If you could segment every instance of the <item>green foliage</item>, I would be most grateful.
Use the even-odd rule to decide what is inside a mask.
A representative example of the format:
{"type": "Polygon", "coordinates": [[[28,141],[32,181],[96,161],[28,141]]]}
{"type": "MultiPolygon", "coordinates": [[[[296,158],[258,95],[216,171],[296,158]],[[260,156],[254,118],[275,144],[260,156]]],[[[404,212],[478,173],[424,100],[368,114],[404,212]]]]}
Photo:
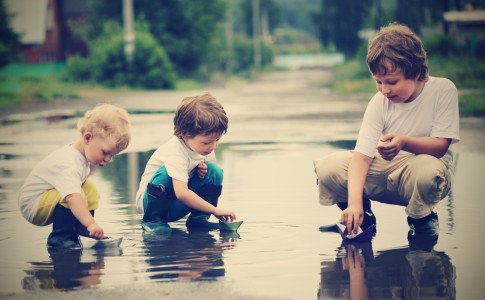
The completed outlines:
{"type": "Polygon", "coordinates": [[[437,56],[446,57],[456,56],[464,53],[465,51],[463,46],[458,44],[456,40],[448,36],[441,34],[433,34],[435,35],[424,36],[422,39],[423,43],[425,46],[427,53],[429,57],[433,57],[437,56]]]}
{"type": "Polygon", "coordinates": [[[372,79],[366,64],[364,60],[359,58],[351,60],[343,64],[336,66],[335,73],[335,80],[333,90],[338,93],[374,93],[376,89],[374,81],[372,79]]]}
{"type": "MultiPolygon", "coordinates": [[[[428,60],[429,71],[432,76],[448,78],[453,81],[459,90],[460,96],[459,95],[460,116],[485,116],[485,60],[476,59],[468,57],[446,57],[434,56],[428,60]]],[[[336,77],[333,88],[334,92],[347,94],[352,93],[374,93],[376,89],[363,58],[349,60],[345,63],[336,67],[336,77]]]]}
{"type": "Polygon", "coordinates": [[[288,0],[273,0],[274,4],[278,7],[279,15],[279,20],[277,28],[287,27],[305,31],[313,36],[317,36],[317,29],[315,25],[314,19],[314,15],[317,14],[320,9],[320,4],[321,0],[306,0],[302,1],[288,0]]]}
{"type": "Polygon", "coordinates": [[[317,20],[319,28],[320,38],[323,45],[327,48],[330,44],[334,44],[337,50],[341,52],[348,58],[353,57],[357,51],[361,43],[358,33],[369,13],[369,9],[371,5],[371,0],[362,0],[358,1],[346,0],[322,0],[322,10],[321,14],[317,16],[317,20]]]}
{"type": "Polygon", "coordinates": [[[277,28],[274,33],[274,42],[273,47],[276,53],[281,54],[311,53],[321,53],[322,49],[320,44],[318,40],[307,32],[302,30],[291,28],[277,28]]]}
{"type": "Polygon", "coordinates": [[[11,64],[0,70],[0,107],[8,107],[27,102],[46,102],[55,99],[73,99],[78,97],[72,86],[61,81],[59,75],[63,70],[65,64],[59,63],[18,64],[11,64]]]}
{"type": "Polygon", "coordinates": [[[68,60],[66,71],[66,78],[71,80],[88,81],[100,83],[110,86],[128,86],[152,89],[163,88],[173,88],[175,85],[175,73],[169,60],[164,50],[147,30],[140,26],[136,33],[135,42],[135,51],[131,63],[126,57],[124,51],[124,42],[122,28],[114,22],[107,22],[104,26],[102,33],[98,38],[89,44],[89,56],[86,58],[75,57],[68,60]]]}
{"type": "Polygon", "coordinates": [[[432,76],[445,77],[453,81],[458,88],[484,88],[485,76],[485,59],[476,59],[468,57],[454,57],[450,58],[444,57],[431,57],[428,64],[430,73],[432,76]]]}
{"type": "Polygon", "coordinates": [[[4,0],[0,0],[0,67],[6,66],[7,64],[16,60],[17,58],[17,54],[16,50],[19,43],[19,37],[11,28],[9,23],[10,17],[7,12],[5,7],[4,0]]]}
{"type": "MultiPolygon", "coordinates": [[[[138,0],[133,2],[136,22],[143,21],[149,24],[149,30],[158,43],[163,46],[176,71],[184,76],[197,74],[200,68],[213,63],[209,58],[215,55],[224,56],[220,49],[213,39],[224,39],[218,32],[218,27],[224,22],[226,10],[226,4],[224,0],[208,0],[202,1],[176,0],[153,1],[149,0],[138,0]]],[[[94,12],[90,20],[93,27],[90,31],[91,38],[98,37],[102,22],[109,20],[121,23],[122,10],[121,1],[102,1],[90,0],[90,5],[94,12]]]]}
{"type": "MultiPolygon", "coordinates": [[[[254,48],[252,39],[244,36],[239,35],[234,38],[234,49],[235,61],[234,72],[245,72],[251,70],[254,65],[254,48]]],[[[271,64],[273,60],[274,54],[272,48],[264,43],[263,42],[261,53],[261,61],[263,66],[271,64]]]]}
{"type": "Polygon", "coordinates": [[[74,91],[57,79],[41,78],[33,76],[27,76],[21,78],[21,83],[22,89],[20,94],[20,98],[25,99],[35,100],[37,102],[47,102],[51,100],[58,99],[76,99],[77,95],[74,91]]]}
{"type": "Polygon", "coordinates": [[[473,93],[461,95],[459,98],[459,108],[461,116],[485,116],[485,92],[481,92],[477,93],[473,93]]]}
{"type": "MultiPolygon", "coordinates": [[[[260,0],[260,4],[259,11],[260,15],[259,17],[262,21],[262,16],[266,15],[268,22],[268,29],[271,34],[274,31],[280,22],[281,20],[280,11],[279,7],[275,4],[273,0],[260,0]]],[[[253,1],[241,1],[240,8],[242,12],[242,17],[243,31],[247,36],[252,37],[254,32],[253,31],[253,1]]]]}

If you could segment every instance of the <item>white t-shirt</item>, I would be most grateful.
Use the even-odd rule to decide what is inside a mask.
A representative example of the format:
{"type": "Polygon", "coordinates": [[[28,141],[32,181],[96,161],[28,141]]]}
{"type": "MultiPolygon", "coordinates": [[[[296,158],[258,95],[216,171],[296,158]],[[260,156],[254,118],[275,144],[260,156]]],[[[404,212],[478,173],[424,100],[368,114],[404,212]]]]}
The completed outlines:
{"type": "Polygon", "coordinates": [[[90,164],[82,154],[70,145],[66,145],[61,148],[53,152],[39,162],[29,174],[20,190],[19,201],[20,210],[23,216],[30,222],[32,222],[41,196],[45,191],[52,189],[56,189],[59,193],[62,199],[71,194],[76,193],[81,193],[82,189],[82,185],[90,174],[90,164]]]}
{"type": "Polygon", "coordinates": [[[171,178],[181,181],[188,182],[194,170],[200,162],[216,161],[215,153],[213,152],[206,156],[197,153],[188,148],[182,140],[175,136],[172,136],[169,140],[157,149],[152,155],[148,161],[140,181],[139,188],[136,195],[136,202],[137,208],[140,213],[144,213],[143,200],[147,185],[150,181],[155,173],[160,167],[165,166],[168,174],[171,178]]]}
{"type": "MultiPolygon", "coordinates": [[[[413,101],[409,103],[392,103],[380,92],[376,93],[370,101],[367,107],[360,130],[355,150],[369,157],[373,158],[378,153],[376,148],[381,137],[386,134],[393,132],[416,137],[432,137],[447,138],[451,139],[453,144],[459,141],[459,123],[458,94],[455,85],[449,80],[445,78],[429,77],[420,95],[413,101]]],[[[452,162],[452,144],[444,156],[452,162]]],[[[405,151],[401,151],[399,154],[408,153],[405,151]]]]}

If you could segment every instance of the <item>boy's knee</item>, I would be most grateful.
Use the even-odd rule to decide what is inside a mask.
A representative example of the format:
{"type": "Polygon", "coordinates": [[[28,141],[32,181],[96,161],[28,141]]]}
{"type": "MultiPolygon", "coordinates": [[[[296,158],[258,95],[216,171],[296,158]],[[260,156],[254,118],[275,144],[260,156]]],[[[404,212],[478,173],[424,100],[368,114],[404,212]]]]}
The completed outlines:
{"type": "Polygon", "coordinates": [[[341,178],[345,177],[346,171],[346,167],[350,159],[344,152],[337,152],[328,155],[320,159],[314,160],[314,169],[317,176],[318,181],[321,182],[333,181],[337,178],[341,178]]]}
{"type": "Polygon", "coordinates": [[[422,195],[426,195],[426,198],[431,198],[433,202],[438,201],[446,195],[449,188],[449,183],[450,178],[445,166],[440,160],[433,157],[422,157],[415,162],[416,169],[414,169],[415,173],[415,179],[416,185],[418,189],[422,195]]]}
{"type": "Polygon", "coordinates": [[[205,178],[210,184],[215,185],[222,185],[223,181],[223,169],[215,163],[213,162],[209,162],[207,163],[208,171],[205,177],[205,178]]]}
{"type": "Polygon", "coordinates": [[[172,180],[170,176],[169,176],[165,166],[161,166],[155,173],[150,181],[150,183],[157,185],[163,185],[166,187],[172,187],[172,180]]]}

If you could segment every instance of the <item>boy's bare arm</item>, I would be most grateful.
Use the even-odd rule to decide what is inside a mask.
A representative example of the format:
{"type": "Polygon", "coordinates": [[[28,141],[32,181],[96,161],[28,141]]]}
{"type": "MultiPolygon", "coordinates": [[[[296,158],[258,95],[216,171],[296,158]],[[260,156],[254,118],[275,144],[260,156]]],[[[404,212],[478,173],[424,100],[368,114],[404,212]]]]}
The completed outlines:
{"type": "Polygon", "coordinates": [[[427,154],[439,158],[445,155],[452,140],[447,138],[427,137],[413,137],[395,133],[391,133],[383,136],[382,141],[386,143],[378,145],[377,149],[383,158],[389,161],[393,159],[398,154],[401,149],[415,154],[427,154]]]}
{"type": "Polygon", "coordinates": [[[233,212],[219,209],[206,201],[196,194],[196,193],[189,189],[186,182],[181,181],[174,179],[172,179],[175,194],[177,199],[181,201],[191,208],[204,212],[212,214],[220,219],[232,221],[237,218],[233,212]]]}
{"type": "Polygon", "coordinates": [[[64,198],[69,207],[71,211],[76,218],[82,225],[86,227],[92,237],[99,239],[102,239],[104,236],[104,232],[102,228],[96,223],[94,218],[89,211],[80,193],[75,193],[69,195],[64,198]]]}
{"type": "Polygon", "coordinates": [[[349,233],[353,230],[357,233],[358,227],[363,223],[363,190],[369,167],[372,162],[372,158],[358,152],[354,152],[349,164],[348,175],[348,207],[342,213],[340,221],[345,224],[349,233]]]}

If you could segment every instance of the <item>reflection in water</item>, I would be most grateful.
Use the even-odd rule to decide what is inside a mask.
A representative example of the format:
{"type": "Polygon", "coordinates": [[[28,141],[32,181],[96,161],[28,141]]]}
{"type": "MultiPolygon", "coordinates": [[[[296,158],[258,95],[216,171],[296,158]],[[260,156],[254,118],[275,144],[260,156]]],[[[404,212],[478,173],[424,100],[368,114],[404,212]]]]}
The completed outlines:
{"type": "Polygon", "coordinates": [[[104,260],[104,256],[121,256],[121,248],[113,249],[100,249],[60,251],[48,251],[52,262],[31,262],[32,268],[24,271],[27,275],[23,278],[22,283],[23,289],[32,291],[39,290],[67,290],[92,287],[101,283],[101,276],[105,265],[104,260]]]}
{"type": "Polygon", "coordinates": [[[223,251],[234,247],[236,239],[240,236],[236,233],[227,235],[221,232],[221,238],[219,243],[210,232],[202,231],[186,231],[176,228],[172,228],[172,233],[165,235],[161,235],[146,233],[143,234],[143,240],[146,248],[145,256],[147,257],[146,262],[151,266],[147,270],[151,279],[160,280],[178,280],[187,281],[216,279],[225,275],[224,263],[222,255],[223,251]]]}
{"type": "Polygon", "coordinates": [[[325,299],[330,297],[341,298],[360,299],[377,298],[388,299],[392,298],[405,299],[431,298],[436,299],[455,299],[456,295],[455,285],[456,271],[449,257],[443,252],[434,251],[414,250],[407,248],[393,249],[380,252],[374,257],[371,241],[366,243],[344,243],[339,247],[336,261],[321,261],[321,279],[319,291],[319,299],[325,299]]]}

